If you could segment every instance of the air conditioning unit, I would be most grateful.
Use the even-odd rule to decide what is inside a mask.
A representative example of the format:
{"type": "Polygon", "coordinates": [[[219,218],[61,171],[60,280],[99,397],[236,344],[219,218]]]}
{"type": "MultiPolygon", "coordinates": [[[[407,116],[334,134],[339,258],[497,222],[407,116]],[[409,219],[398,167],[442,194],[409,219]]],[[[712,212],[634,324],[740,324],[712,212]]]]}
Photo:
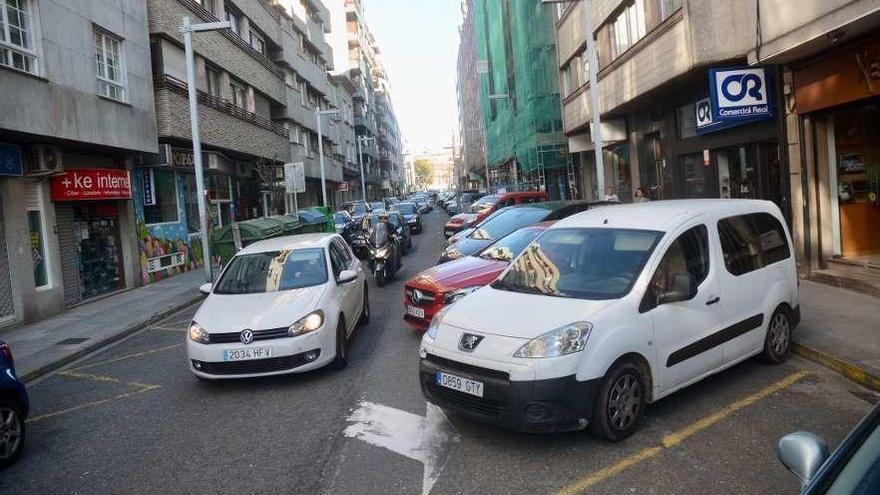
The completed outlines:
{"type": "Polygon", "coordinates": [[[63,170],[62,164],[61,151],[57,146],[45,145],[35,145],[30,148],[30,152],[27,167],[27,174],[32,176],[47,175],[58,173],[63,170]]]}

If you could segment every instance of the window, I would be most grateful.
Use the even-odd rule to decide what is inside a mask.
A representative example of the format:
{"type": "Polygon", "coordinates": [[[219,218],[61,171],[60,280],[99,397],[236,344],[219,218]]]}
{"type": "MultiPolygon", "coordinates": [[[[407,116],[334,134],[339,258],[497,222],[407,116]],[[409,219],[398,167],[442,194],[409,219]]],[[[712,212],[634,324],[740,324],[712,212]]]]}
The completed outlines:
{"type": "Polygon", "coordinates": [[[293,70],[288,68],[284,68],[285,84],[289,87],[295,89],[297,84],[297,78],[296,74],[293,70]]]}
{"type": "Polygon", "coordinates": [[[790,251],[783,227],[775,217],[766,213],[757,213],[731,217],[723,219],[718,222],[718,229],[727,270],[732,274],[738,276],[786,259],[790,257],[790,251]]]}
{"type": "Polygon", "coordinates": [[[226,18],[231,24],[230,28],[235,34],[239,34],[241,31],[241,14],[236,10],[229,4],[225,5],[226,14],[226,18]]]}
{"type": "Polygon", "coordinates": [[[231,201],[231,187],[230,178],[227,174],[207,174],[208,190],[209,198],[213,201],[231,201]]]}
{"type": "Polygon", "coordinates": [[[195,2],[203,7],[210,12],[213,13],[215,12],[214,0],[195,0],[195,2]]]}
{"type": "Polygon", "coordinates": [[[696,108],[694,102],[677,108],[677,120],[680,139],[686,139],[696,136],[696,108]]]}
{"type": "Polygon", "coordinates": [[[35,28],[36,17],[31,0],[0,0],[0,64],[34,74],[38,73],[37,66],[37,58],[35,28]]]}
{"type": "Polygon", "coordinates": [[[217,98],[221,98],[220,83],[220,74],[219,70],[215,68],[210,66],[206,66],[207,91],[209,95],[217,98]]]}
{"type": "Polygon", "coordinates": [[[41,211],[37,210],[31,210],[27,212],[31,247],[31,254],[34,270],[34,283],[37,288],[43,287],[49,285],[46,263],[45,243],[41,211]]]}
{"type": "Polygon", "coordinates": [[[304,81],[300,81],[299,83],[299,87],[301,103],[303,106],[307,106],[307,95],[308,91],[306,82],[304,81]]]}
{"type": "Polygon", "coordinates": [[[258,33],[253,30],[250,30],[249,35],[249,42],[250,46],[260,53],[266,55],[266,45],[264,37],[258,33]]]}
{"type": "Polygon", "coordinates": [[[94,33],[94,39],[97,81],[97,91],[99,95],[119,101],[124,101],[124,69],[122,53],[122,40],[102,30],[95,28],[94,33]]]}
{"type": "Polygon", "coordinates": [[[152,192],[151,198],[147,198],[145,193],[144,218],[147,225],[151,224],[175,222],[179,221],[178,208],[178,199],[176,179],[176,175],[171,171],[155,169],[146,169],[144,173],[144,186],[149,185],[152,192]]]}
{"type": "Polygon", "coordinates": [[[677,275],[686,274],[692,277],[696,287],[705,280],[708,275],[710,267],[708,244],[708,228],[704,225],[698,225],[681,234],[669,247],[663,257],[653,277],[646,296],[650,307],[656,306],[656,296],[674,287],[674,282],[677,275]]]}
{"type": "Polygon", "coordinates": [[[246,110],[248,109],[247,87],[241,82],[234,80],[230,80],[230,88],[232,96],[232,101],[233,105],[246,110]]]}
{"type": "Polygon", "coordinates": [[[661,18],[665,19],[676,11],[681,8],[682,0],[661,0],[661,18]]]}
{"type": "Polygon", "coordinates": [[[627,50],[639,40],[645,36],[646,32],[646,28],[644,0],[636,0],[621,11],[617,18],[611,22],[611,38],[612,58],[617,58],[627,50]]]}

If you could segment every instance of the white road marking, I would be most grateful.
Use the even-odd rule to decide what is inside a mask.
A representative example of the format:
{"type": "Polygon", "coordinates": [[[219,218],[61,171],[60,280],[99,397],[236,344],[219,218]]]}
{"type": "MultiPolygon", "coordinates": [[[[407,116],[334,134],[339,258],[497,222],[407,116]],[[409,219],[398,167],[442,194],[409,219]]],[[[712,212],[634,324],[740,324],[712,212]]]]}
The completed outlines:
{"type": "Polygon", "coordinates": [[[363,400],[347,419],[351,424],[344,431],[345,437],[358,438],[372,445],[379,446],[424,464],[422,495],[428,495],[439,476],[446,462],[449,452],[448,443],[454,440],[456,432],[440,408],[428,403],[426,417],[363,400]]]}

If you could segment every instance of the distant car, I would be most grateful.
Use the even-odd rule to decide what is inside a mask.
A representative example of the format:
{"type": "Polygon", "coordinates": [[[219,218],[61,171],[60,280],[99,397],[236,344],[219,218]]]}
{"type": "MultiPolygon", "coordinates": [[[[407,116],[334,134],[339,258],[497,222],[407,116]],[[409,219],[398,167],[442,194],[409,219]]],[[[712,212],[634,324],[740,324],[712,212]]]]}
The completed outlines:
{"type": "Polygon", "coordinates": [[[403,214],[398,211],[391,210],[387,212],[390,224],[391,223],[400,239],[401,251],[403,255],[407,254],[412,247],[411,230],[403,214]]]}
{"type": "Polygon", "coordinates": [[[487,246],[511,232],[522,227],[544,221],[561,219],[586,210],[608,204],[603,202],[571,201],[559,201],[513,206],[498,210],[498,215],[480,224],[473,232],[454,243],[447,246],[441,254],[439,264],[479,252],[487,246]]]}
{"type": "Polygon", "coordinates": [[[430,208],[427,202],[424,198],[420,198],[416,197],[409,200],[414,203],[418,206],[420,213],[425,214],[430,212],[430,208]]]}
{"type": "Polygon", "coordinates": [[[359,229],[359,225],[348,212],[344,210],[341,210],[334,213],[334,220],[336,231],[336,233],[343,237],[344,240],[351,245],[353,239],[359,229]]]}
{"type": "Polygon", "coordinates": [[[467,192],[459,195],[457,199],[452,204],[447,207],[447,213],[453,216],[465,211],[476,201],[485,195],[478,192],[467,192]]]}
{"type": "Polygon", "coordinates": [[[391,207],[392,210],[400,212],[404,217],[408,226],[413,233],[419,234],[422,232],[423,228],[421,215],[416,204],[411,202],[399,202],[391,207]]]}
{"type": "Polygon", "coordinates": [[[188,331],[187,355],[191,372],[200,379],[239,378],[304,372],[327,365],[340,369],[347,365],[347,342],[356,325],[368,322],[370,315],[368,290],[361,264],[338,234],[316,233],[281,237],[256,242],[239,251],[226,266],[215,284],[205,284],[199,289],[208,295],[193,318],[188,331]]]}
{"type": "Polygon", "coordinates": [[[548,197],[547,193],[542,191],[528,191],[526,192],[511,192],[484,196],[472,204],[466,212],[462,212],[452,217],[448,223],[444,226],[444,232],[448,238],[458,231],[478,223],[494,212],[501,208],[528,203],[537,203],[547,201],[548,197]]]}
{"type": "Polygon", "coordinates": [[[369,203],[371,210],[375,211],[380,210],[385,210],[386,208],[384,201],[374,201],[369,203]]]}
{"type": "Polygon", "coordinates": [[[352,217],[356,221],[360,222],[365,215],[369,213],[372,209],[369,204],[362,201],[353,201],[351,202],[346,202],[342,204],[341,209],[347,211],[352,217]]]}
{"type": "Polygon", "coordinates": [[[540,224],[524,227],[507,235],[476,255],[463,258],[427,269],[406,282],[404,291],[405,321],[418,330],[426,330],[434,315],[445,307],[495,279],[504,269],[528,244],[554,222],[546,222],[540,224]]]}
{"type": "Polygon", "coordinates": [[[26,419],[29,413],[29,399],[24,383],[17,377],[14,366],[14,360],[10,347],[4,342],[0,342],[0,470],[11,466],[21,455],[24,449],[26,432],[26,419]]]}
{"type": "Polygon", "coordinates": [[[801,495],[845,494],[850,495],[872,495],[880,493],[880,403],[859,422],[831,455],[825,441],[813,434],[806,432],[797,432],[787,435],[780,440],[777,449],[778,458],[798,479],[801,485],[801,495]]]}
{"type": "Polygon", "coordinates": [[[386,209],[390,209],[391,207],[399,202],[399,199],[393,197],[389,197],[383,199],[386,209]]]}

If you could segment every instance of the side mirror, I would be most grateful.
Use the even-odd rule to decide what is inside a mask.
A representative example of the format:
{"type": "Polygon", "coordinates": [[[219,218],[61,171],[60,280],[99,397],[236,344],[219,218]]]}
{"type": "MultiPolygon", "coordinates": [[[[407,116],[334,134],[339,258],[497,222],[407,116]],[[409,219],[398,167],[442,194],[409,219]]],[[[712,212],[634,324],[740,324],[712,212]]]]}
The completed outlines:
{"type": "Polygon", "coordinates": [[[827,444],[823,439],[812,433],[802,431],[789,434],[781,438],[777,446],[777,455],[784,466],[798,478],[802,489],[806,487],[817,473],[829,455],[829,449],[827,444]]]}
{"type": "Polygon", "coordinates": [[[687,273],[678,273],[673,276],[672,287],[658,295],[658,304],[664,304],[685,301],[689,300],[696,296],[697,290],[697,286],[696,281],[693,276],[687,273]]]}
{"type": "Polygon", "coordinates": [[[213,284],[209,283],[204,283],[199,287],[199,291],[203,294],[208,295],[212,292],[213,284]]]}
{"type": "Polygon", "coordinates": [[[357,279],[357,272],[353,270],[342,270],[337,278],[337,284],[344,284],[352,282],[357,279]]]}

